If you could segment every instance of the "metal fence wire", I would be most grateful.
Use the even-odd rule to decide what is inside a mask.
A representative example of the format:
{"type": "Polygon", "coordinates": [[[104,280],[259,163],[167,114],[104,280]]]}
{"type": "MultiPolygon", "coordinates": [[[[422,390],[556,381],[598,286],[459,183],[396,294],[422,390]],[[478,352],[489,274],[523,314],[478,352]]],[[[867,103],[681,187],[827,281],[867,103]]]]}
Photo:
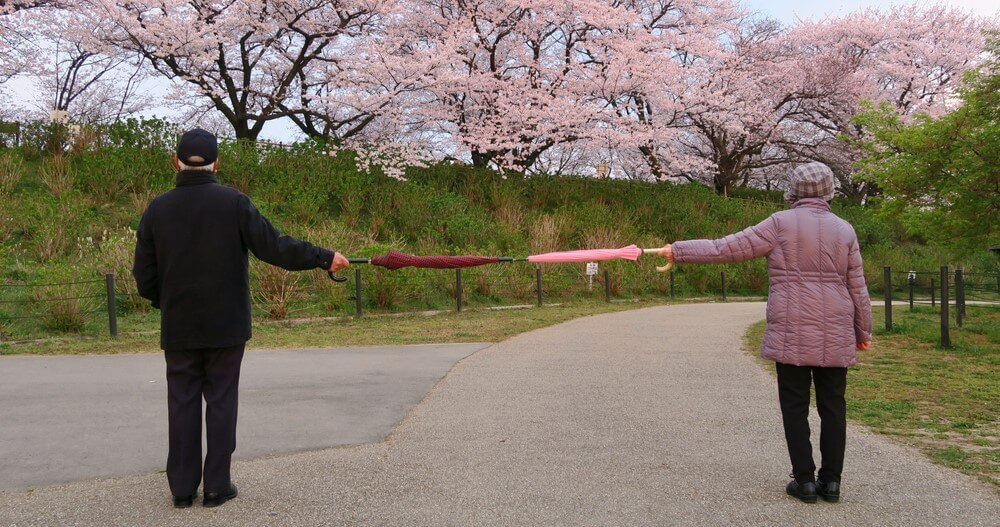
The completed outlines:
{"type": "MultiPolygon", "coordinates": [[[[726,301],[732,294],[728,271],[742,273],[745,293],[760,284],[745,279],[754,269],[724,266],[712,269],[676,267],[670,273],[658,273],[652,266],[617,260],[599,263],[595,274],[589,275],[586,264],[549,264],[505,263],[466,268],[460,270],[411,268],[394,271],[371,265],[354,265],[345,273],[351,279],[342,284],[328,280],[325,273],[252,272],[254,317],[278,319],[423,311],[475,309],[561,303],[576,299],[616,301],[644,298],[680,298],[694,295],[726,301]]],[[[107,274],[104,279],[74,280],[63,282],[0,284],[0,341],[56,332],[98,333],[100,314],[105,315],[111,335],[117,335],[115,277],[107,274]]],[[[881,286],[885,298],[895,305],[931,305],[939,308],[942,292],[957,306],[952,313],[961,325],[965,302],[1000,305],[1000,273],[947,270],[947,288],[941,288],[941,271],[900,271],[887,268],[882,283],[869,283],[874,290],[881,286]]],[[[886,314],[887,327],[891,327],[891,307],[886,314]]],[[[766,287],[766,274],[759,283],[766,287]]]]}
{"type": "Polygon", "coordinates": [[[112,278],[76,280],[61,282],[27,283],[0,283],[0,341],[16,338],[32,338],[55,332],[81,333],[97,325],[101,314],[108,315],[107,305],[110,306],[107,283],[114,283],[112,278]]]}

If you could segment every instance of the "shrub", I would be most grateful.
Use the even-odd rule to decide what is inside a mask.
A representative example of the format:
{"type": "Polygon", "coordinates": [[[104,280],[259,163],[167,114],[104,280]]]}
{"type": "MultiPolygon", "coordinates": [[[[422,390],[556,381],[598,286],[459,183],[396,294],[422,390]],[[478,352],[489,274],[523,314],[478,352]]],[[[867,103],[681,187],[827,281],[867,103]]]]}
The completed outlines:
{"type": "Polygon", "coordinates": [[[77,241],[78,253],[82,262],[89,262],[93,265],[94,275],[101,276],[110,273],[115,275],[115,285],[118,305],[128,311],[147,313],[151,308],[149,302],[139,295],[136,284],[131,274],[134,257],[136,234],[129,226],[109,231],[104,231],[99,239],[83,238],[77,241]]]}
{"type": "Polygon", "coordinates": [[[177,126],[163,119],[154,117],[138,119],[131,118],[108,125],[105,131],[108,146],[114,148],[123,148],[135,150],[152,150],[161,155],[173,153],[181,132],[177,126]]]}
{"type": "Polygon", "coordinates": [[[59,285],[39,289],[35,294],[36,301],[44,306],[41,315],[42,326],[47,330],[54,332],[66,332],[78,333],[84,330],[86,323],[86,316],[97,309],[99,302],[94,298],[80,298],[89,296],[85,288],[72,285],[59,285]]]}
{"type": "Polygon", "coordinates": [[[44,121],[36,121],[22,124],[21,146],[25,156],[34,159],[40,157],[44,154],[53,155],[61,155],[67,151],[71,138],[69,125],[61,123],[55,123],[44,121]]]}

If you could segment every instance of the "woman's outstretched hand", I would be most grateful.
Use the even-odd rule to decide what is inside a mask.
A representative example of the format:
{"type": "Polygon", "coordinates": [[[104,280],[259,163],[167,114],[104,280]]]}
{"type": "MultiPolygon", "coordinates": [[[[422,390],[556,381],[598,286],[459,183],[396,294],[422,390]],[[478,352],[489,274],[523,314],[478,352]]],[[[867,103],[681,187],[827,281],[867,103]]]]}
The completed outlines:
{"type": "Polygon", "coordinates": [[[871,341],[863,341],[865,342],[858,343],[856,346],[857,351],[866,351],[870,349],[871,345],[871,341]]]}
{"type": "Polygon", "coordinates": [[[658,253],[658,255],[666,259],[668,263],[675,263],[675,260],[671,245],[672,244],[666,244],[658,253]]]}

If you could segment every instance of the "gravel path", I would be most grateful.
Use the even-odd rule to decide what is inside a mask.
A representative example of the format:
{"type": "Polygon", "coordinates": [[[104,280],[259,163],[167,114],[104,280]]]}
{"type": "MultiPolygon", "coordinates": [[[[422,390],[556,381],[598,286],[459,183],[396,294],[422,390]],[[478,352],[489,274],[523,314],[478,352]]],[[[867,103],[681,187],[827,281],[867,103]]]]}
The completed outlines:
{"type": "Polygon", "coordinates": [[[171,510],[162,473],[0,494],[0,525],[373,525],[504,525],[778,525],[955,526],[1000,525],[1000,500],[994,490],[951,470],[931,464],[919,454],[852,426],[849,431],[842,504],[804,505],[784,495],[789,465],[783,441],[774,380],[739,350],[745,326],[763,317],[763,304],[710,304],[661,307],[590,317],[515,337],[463,359],[382,443],[242,461],[234,469],[241,497],[218,509],[171,510]]]}

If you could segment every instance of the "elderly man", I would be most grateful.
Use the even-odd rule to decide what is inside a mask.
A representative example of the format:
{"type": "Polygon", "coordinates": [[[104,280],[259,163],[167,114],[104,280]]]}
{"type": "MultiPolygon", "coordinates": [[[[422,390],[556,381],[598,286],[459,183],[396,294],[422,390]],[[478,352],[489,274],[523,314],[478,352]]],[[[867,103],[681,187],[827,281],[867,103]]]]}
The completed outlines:
{"type": "Polygon", "coordinates": [[[237,397],[240,368],[246,342],[251,336],[251,308],[248,268],[248,250],[263,261],[290,270],[324,269],[334,272],[350,265],[342,255],[280,234],[244,194],[216,182],[218,147],[216,136],[197,128],[182,135],[174,161],[177,170],[176,187],[152,200],[141,219],[138,231],[133,272],[140,294],[161,311],[161,347],[165,352],[168,394],[169,438],[167,474],[175,508],[191,507],[204,473],[204,507],[216,507],[238,495],[230,474],[231,460],[236,444],[237,397]],[[202,468],[202,398],[206,401],[207,454],[202,468]]]}

